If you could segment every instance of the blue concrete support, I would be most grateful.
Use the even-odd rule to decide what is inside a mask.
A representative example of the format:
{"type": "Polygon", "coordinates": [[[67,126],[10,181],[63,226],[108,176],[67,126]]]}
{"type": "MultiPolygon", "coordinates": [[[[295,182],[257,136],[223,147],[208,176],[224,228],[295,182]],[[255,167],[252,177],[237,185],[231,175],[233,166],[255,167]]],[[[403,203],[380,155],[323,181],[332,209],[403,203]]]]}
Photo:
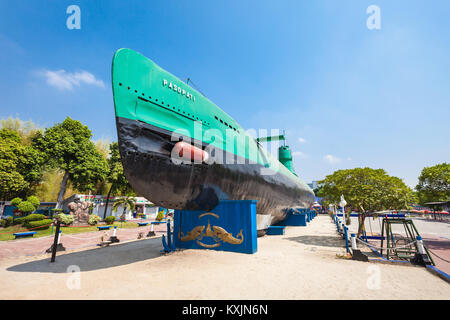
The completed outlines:
{"type": "Polygon", "coordinates": [[[301,210],[291,210],[288,214],[285,220],[281,221],[275,225],[284,226],[307,226],[307,214],[304,212],[299,211],[301,210]]]}
{"type": "Polygon", "coordinates": [[[217,206],[211,211],[201,211],[175,210],[174,217],[174,242],[176,248],[195,249],[208,249],[228,251],[244,253],[255,253],[257,250],[256,207],[256,200],[221,200],[217,206]]]}
{"type": "Polygon", "coordinates": [[[285,226],[269,226],[268,230],[267,231],[267,235],[284,235],[285,233],[285,226]]]}

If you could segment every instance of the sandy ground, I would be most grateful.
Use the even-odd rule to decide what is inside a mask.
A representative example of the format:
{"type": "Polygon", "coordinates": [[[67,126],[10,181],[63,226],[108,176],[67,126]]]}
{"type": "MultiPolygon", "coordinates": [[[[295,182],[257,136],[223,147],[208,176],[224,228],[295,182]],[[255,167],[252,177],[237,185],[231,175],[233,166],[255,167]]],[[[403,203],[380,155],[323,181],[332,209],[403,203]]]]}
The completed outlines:
{"type": "Polygon", "coordinates": [[[57,261],[51,265],[48,255],[0,260],[0,299],[7,299],[450,299],[450,285],[421,267],[359,262],[336,257],[344,253],[343,241],[337,236],[334,225],[328,216],[319,216],[307,227],[288,227],[284,236],[268,236],[258,239],[258,252],[252,255],[206,250],[185,250],[162,256],[159,251],[162,247],[158,238],[121,243],[110,247],[71,252],[57,256],[57,261]],[[81,273],[66,273],[70,265],[80,267],[81,273]]]}

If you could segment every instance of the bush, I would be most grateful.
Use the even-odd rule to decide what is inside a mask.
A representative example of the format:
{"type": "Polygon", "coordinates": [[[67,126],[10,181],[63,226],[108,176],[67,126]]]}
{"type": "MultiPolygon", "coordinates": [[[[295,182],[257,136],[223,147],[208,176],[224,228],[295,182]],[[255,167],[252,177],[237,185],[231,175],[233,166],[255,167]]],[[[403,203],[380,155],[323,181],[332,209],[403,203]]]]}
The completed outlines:
{"type": "Polygon", "coordinates": [[[109,216],[105,218],[104,221],[106,224],[111,225],[113,224],[116,218],[115,216],[109,216]]]}
{"type": "Polygon", "coordinates": [[[22,218],[15,218],[13,221],[13,225],[19,225],[24,223],[25,222],[24,218],[25,220],[25,217],[20,217],[22,218]]]}
{"type": "Polygon", "coordinates": [[[91,225],[96,225],[100,220],[101,222],[101,218],[99,216],[92,214],[89,217],[88,224],[91,225]]]}
{"type": "Polygon", "coordinates": [[[158,221],[160,221],[164,219],[165,215],[164,216],[164,211],[159,211],[155,219],[158,221]]]}
{"type": "Polygon", "coordinates": [[[20,219],[23,219],[25,223],[33,221],[37,221],[41,220],[46,219],[46,216],[42,214],[31,214],[27,216],[20,219]]]}
{"type": "Polygon", "coordinates": [[[11,216],[9,216],[1,220],[1,226],[4,228],[6,228],[12,225],[13,223],[13,217],[11,216]]]}
{"type": "Polygon", "coordinates": [[[54,209],[51,209],[51,217],[53,217],[61,213],[63,213],[63,209],[56,208],[52,208],[54,209]]]}
{"type": "Polygon", "coordinates": [[[33,231],[40,230],[44,230],[49,228],[52,222],[52,220],[50,219],[43,219],[45,220],[32,221],[26,222],[24,225],[25,228],[29,229],[33,229],[33,231]]]}
{"type": "Polygon", "coordinates": [[[59,218],[61,219],[61,223],[65,225],[69,225],[73,223],[74,221],[74,216],[69,214],[70,215],[67,215],[63,213],[59,213],[54,216],[54,218],[59,218]]]}

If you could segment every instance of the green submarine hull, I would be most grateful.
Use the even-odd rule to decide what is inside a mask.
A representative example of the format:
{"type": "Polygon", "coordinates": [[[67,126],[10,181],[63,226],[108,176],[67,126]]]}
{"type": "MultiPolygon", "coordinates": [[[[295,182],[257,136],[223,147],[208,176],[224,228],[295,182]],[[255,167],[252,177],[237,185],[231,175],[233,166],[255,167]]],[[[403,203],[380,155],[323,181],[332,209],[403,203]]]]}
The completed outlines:
{"type": "Polygon", "coordinates": [[[314,192],[293,173],[268,152],[233,119],[203,95],[144,56],[130,49],[120,49],[114,55],[112,67],[112,82],[119,148],[125,175],[136,192],[159,206],[175,209],[194,210],[212,210],[220,200],[257,200],[257,227],[259,236],[264,234],[268,226],[284,219],[290,208],[307,208],[314,202],[314,192]]]}

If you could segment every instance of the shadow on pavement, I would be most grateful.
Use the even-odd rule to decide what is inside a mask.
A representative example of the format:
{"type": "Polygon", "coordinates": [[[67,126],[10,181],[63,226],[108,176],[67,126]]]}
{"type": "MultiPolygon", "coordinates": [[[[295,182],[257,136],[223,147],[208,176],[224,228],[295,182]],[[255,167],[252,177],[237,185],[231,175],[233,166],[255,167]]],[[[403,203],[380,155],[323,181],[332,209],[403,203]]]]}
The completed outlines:
{"type": "Polygon", "coordinates": [[[450,250],[450,242],[449,240],[445,240],[431,239],[423,237],[424,244],[430,249],[435,250],[450,250]]]}
{"type": "Polygon", "coordinates": [[[308,245],[320,246],[329,247],[333,247],[340,248],[345,247],[345,243],[343,239],[342,239],[337,236],[320,236],[311,235],[307,236],[301,236],[284,238],[287,240],[293,241],[308,245]]]}
{"type": "Polygon", "coordinates": [[[162,250],[161,238],[155,238],[108,246],[110,247],[99,248],[78,252],[63,254],[65,253],[57,253],[55,263],[50,263],[50,257],[13,266],[7,268],[8,271],[19,272],[63,273],[66,273],[69,266],[74,265],[79,267],[81,271],[89,271],[103,269],[130,264],[136,262],[152,259],[161,256],[160,250],[162,250]]]}

